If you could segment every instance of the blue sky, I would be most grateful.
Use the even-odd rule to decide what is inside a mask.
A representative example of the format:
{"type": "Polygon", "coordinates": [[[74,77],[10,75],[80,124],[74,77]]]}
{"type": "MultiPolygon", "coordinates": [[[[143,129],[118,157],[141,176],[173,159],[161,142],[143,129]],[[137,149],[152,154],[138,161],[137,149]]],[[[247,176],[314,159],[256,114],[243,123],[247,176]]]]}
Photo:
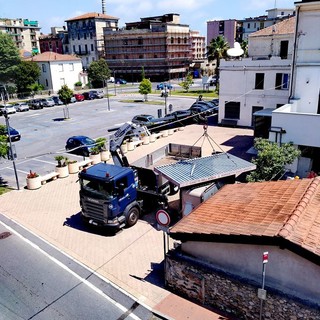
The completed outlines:
{"type": "MultiPolygon", "coordinates": [[[[119,25],[124,26],[126,22],[140,21],[141,17],[155,16],[170,13],[175,13],[180,14],[180,19],[181,23],[189,25],[192,30],[198,30],[202,35],[206,36],[206,21],[220,19],[240,19],[267,14],[266,10],[274,8],[294,8],[294,0],[247,0],[245,1],[233,0],[139,0],[105,0],[107,14],[120,18],[119,25]]],[[[102,12],[102,0],[57,0],[53,1],[39,0],[34,0],[26,2],[21,0],[0,0],[0,18],[27,18],[30,20],[38,20],[42,33],[50,33],[50,26],[63,26],[65,20],[89,12],[102,12]]]]}

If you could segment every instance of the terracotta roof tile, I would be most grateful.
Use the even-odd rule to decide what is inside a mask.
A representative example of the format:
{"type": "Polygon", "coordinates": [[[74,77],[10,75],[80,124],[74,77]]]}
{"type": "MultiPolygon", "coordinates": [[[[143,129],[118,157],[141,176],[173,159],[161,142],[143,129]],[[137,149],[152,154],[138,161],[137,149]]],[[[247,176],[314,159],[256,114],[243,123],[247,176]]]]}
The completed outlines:
{"type": "Polygon", "coordinates": [[[226,185],[216,194],[198,207],[194,211],[170,228],[170,233],[200,234],[215,235],[234,235],[276,237],[282,237],[320,256],[320,177],[313,179],[292,180],[254,183],[226,185]]]}
{"type": "Polygon", "coordinates": [[[57,53],[48,51],[31,57],[25,60],[30,60],[36,62],[58,61],[77,61],[75,60],[81,61],[81,59],[74,55],[62,54],[57,53]]]}
{"type": "Polygon", "coordinates": [[[291,17],[287,19],[277,23],[273,25],[260,30],[250,34],[249,37],[253,37],[268,36],[272,35],[289,34],[294,34],[295,30],[295,23],[296,19],[295,17],[291,17]]]}
{"type": "Polygon", "coordinates": [[[87,13],[76,17],[65,20],[66,22],[80,20],[90,19],[92,18],[96,19],[113,20],[119,20],[119,18],[104,14],[103,13],[91,12],[92,13],[87,13]]]}

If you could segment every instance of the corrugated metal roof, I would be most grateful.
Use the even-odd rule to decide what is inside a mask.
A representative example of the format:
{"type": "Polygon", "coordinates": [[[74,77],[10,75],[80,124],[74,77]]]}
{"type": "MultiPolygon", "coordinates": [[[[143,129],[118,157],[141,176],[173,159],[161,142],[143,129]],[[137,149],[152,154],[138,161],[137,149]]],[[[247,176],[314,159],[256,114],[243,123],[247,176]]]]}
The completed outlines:
{"type": "Polygon", "coordinates": [[[217,179],[234,175],[238,176],[239,174],[253,170],[256,168],[254,164],[234,156],[228,153],[218,153],[207,157],[197,158],[185,160],[181,160],[175,163],[156,167],[154,170],[179,187],[183,187],[217,179]]]}

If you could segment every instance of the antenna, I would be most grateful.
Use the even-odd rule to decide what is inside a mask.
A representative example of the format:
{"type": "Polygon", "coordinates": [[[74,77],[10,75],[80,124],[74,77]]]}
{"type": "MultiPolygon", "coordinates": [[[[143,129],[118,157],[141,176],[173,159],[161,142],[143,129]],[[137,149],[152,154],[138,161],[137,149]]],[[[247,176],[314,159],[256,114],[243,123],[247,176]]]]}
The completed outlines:
{"type": "Polygon", "coordinates": [[[237,42],[234,43],[234,48],[231,48],[227,50],[227,55],[231,56],[232,57],[238,57],[242,55],[243,55],[244,51],[241,47],[239,43],[237,42]]]}
{"type": "Polygon", "coordinates": [[[106,11],[105,0],[102,0],[102,13],[105,14],[106,14],[106,11]]]}

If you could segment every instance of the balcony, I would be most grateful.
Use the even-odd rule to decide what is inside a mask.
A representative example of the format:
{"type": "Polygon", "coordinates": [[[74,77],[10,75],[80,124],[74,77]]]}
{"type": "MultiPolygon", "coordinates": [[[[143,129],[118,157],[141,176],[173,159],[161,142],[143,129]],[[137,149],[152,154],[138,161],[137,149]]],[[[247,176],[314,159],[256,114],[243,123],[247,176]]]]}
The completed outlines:
{"type": "Polygon", "coordinates": [[[87,50],[82,50],[80,51],[75,51],[74,54],[81,56],[89,55],[89,51],[87,50]]]}

